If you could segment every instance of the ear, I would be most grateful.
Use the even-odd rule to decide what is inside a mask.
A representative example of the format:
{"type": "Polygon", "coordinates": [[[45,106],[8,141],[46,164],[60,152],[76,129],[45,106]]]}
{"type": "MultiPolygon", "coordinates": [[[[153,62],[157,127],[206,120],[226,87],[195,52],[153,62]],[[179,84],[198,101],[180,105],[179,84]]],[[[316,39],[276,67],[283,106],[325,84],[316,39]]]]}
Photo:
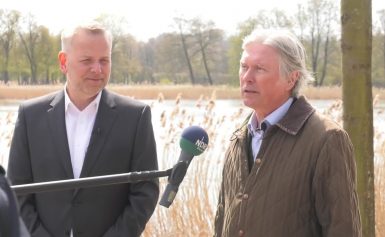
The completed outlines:
{"type": "Polygon", "coordinates": [[[294,71],[290,73],[288,80],[288,85],[287,83],[288,89],[288,90],[292,90],[296,84],[300,76],[300,72],[298,71],[294,71]]]}
{"type": "Polygon", "coordinates": [[[66,52],[65,54],[63,51],[60,51],[58,55],[59,62],[60,68],[60,69],[64,75],[65,74],[67,73],[67,68],[66,64],[67,58],[66,52]]]}

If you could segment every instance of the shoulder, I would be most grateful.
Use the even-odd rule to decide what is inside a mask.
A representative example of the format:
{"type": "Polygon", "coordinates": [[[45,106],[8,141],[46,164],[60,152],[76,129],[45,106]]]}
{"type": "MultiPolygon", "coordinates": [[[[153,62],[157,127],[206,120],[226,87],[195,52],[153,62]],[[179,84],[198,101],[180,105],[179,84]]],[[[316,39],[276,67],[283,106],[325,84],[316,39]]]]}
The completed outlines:
{"type": "Polygon", "coordinates": [[[145,107],[149,107],[148,105],[142,102],[127,96],[124,96],[108,90],[104,90],[103,93],[103,97],[106,102],[107,103],[111,105],[115,106],[118,108],[124,108],[141,109],[141,110],[145,108],[145,107]]]}
{"type": "Polygon", "coordinates": [[[325,131],[323,132],[334,131],[343,131],[343,129],[341,125],[336,121],[331,118],[316,111],[309,119],[309,125],[311,125],[312,129],[315,129],[320,132],[325,131]]]}
{"type": "Polygon", "coordinates": [[[319,142],[316,143],[321,147],[322,147],[328,144],[334,146],[338,144],[340,147],[343,144],[351,146],[350,138],[348,134],[338,122],[325,115],[316,112],[310,117],[308,122],[304,129],[304,133],[308,135],[305,136],[310,140],[314,140],[319,142]]]}
{"type": "Polygon", "coordinates": [[[23,101],[23,102],[19,105],[25,108],[27,108],[39,106],[49,105],[55,98],[60,97],[64,97],[64,92],[62,91],[58,91],[50,93],[49,94],[37,97],[23,101]]]}

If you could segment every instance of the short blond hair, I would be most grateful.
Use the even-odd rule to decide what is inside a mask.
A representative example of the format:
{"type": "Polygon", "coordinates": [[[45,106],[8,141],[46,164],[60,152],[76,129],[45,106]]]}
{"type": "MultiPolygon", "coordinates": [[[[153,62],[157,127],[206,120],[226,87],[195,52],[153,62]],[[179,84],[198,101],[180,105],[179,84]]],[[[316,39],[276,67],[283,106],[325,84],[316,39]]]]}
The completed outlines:
{"type": "Polygon", "coordinates": [[[112,36],[110,32],[101,24],[100,23],[95,21],[90,21],[92,22],[87,22],[73,26],[69,27],[62,31],[61,36],[61,50],[65,52],[69,50],[71,43],[73,37],[80,32],[86,32],[92,34],[99,35],[97,34],[103,35],[105,36],[110,46],[111,49],[112,47],[112,36]]]}

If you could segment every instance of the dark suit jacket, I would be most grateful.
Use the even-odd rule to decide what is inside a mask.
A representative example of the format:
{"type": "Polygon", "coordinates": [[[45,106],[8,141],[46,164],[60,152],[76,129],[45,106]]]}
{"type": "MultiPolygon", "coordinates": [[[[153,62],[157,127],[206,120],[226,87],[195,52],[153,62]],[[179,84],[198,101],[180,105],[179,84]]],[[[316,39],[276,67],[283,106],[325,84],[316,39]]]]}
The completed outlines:
{"type": "Polygon", "coordinates": [[[0,166],[0,237],[28,237],[30,236],[23,222],[19,216],[18,207],[15,196],[11,189],[7,180],[4,176],[5,172],[2,166],[0,166]]]}
{"type": "MultiPolygon", "coordinates": [[[[138,183],[122,184],[81,189],[33,194],[19,197],[21,214],[32,235],[38,237],[53,236],[57,237],[68,236],[72,228],[75,237],[121,236],[128,237],[140,235],[154,210],[158,199],[159,193],[158,180],[138,183]]],[[[86,177],[158,169],[155,142],[151,120],[150,108],[140,102],[103,90],[93,130],[80,177],[86,177]]],[[[19,113],[11,145],[8,170],[8,175],[13,185],[67,179],[73,179],[73,175],[66,133],[64,107],[64,91],[59,92],[28,101],[19,106],[19,113]]]]}

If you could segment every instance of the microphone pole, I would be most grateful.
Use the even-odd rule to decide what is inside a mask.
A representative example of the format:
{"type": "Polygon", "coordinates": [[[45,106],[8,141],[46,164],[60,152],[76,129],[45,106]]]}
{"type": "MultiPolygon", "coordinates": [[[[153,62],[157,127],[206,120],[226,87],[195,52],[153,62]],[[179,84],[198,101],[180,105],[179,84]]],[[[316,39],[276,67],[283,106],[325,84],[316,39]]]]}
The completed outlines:
{"type": "Polygon", "coordinates": [[[74,179],[62,180],[46,182],[18,185],[10,186],[16,195],[25,195],[27,194],[44,192],[66,190],[71,189],[91,187],[106,185],[126,183],[133,183],[142,181],[151,180],[156,178],[170,176],[172,171],[172,168],[162,171],[148,171],[134,172],[118,174],[99,176],[74,179]]]}
{"type": "Polygon", "coordinates": [[[162,196],[159,203],[161,205],[168,208],[172,203],[178,191],[180,183],[182,182],[187,171],[187,169],[193,157],[201,154],[207,147],[209,139],[206,131],[202,128],[198,126],[190,126],[182,132],[181,138],[179,144],[181,148],[181,153],[178,161],[172,168],[162,171],[152,170],[154,171],[145,171],[99,176],[79,178],[80,179],[70,179],[28,184],[16,185],[10,187],[16,195],[23,195],[35,193],[66,190],[106,185],[126,183],[132,183],[150,180],[161,177],[168,177],[168,183],[162,196]]]}

